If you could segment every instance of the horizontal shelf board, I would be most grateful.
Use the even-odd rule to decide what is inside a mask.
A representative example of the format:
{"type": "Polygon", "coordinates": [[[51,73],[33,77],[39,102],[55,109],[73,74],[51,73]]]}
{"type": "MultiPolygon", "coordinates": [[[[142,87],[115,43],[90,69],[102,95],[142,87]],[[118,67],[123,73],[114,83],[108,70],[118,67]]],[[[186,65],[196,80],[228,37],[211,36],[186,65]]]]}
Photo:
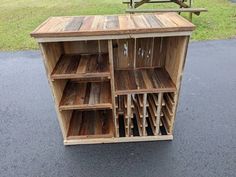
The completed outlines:
{"type": "Polygon", "coordinates": [[[111,92],[110,83],[108,82],[85,82],[81,83],[73,82],[68,82],[68,83],[65,88],[64,91],[60,104],[59,109],[62,110],[84,109],[100,109],[107,108],[111,109],[112,108],[111,97],[111,92]]]}
{"type": "Polygon", "coordinates": [[[141,93],[168,92],[172,92],[176,91],[176,88],[169,75],[167,71],[163,68],[157,68],[155,69],[147,69],[127,70],[116,70],[115,73],[115,92],[117,95],[121,95],[129,93],[141,93]]]}
{"type": "Polygon", "coordinates": [[[53,79],[64,79],[83,78],[89,78],[100,77],[98,78],[105,77],[110,77],[109,63],[108,54],[93,54],[91,55],[62,55],[56,65],[51,75],[52,80],[53,79]]]}
{"type": "Polygon", "coordinates": [[[114,137],[114,131],[113,133],[114,128],[112,120],[112,117],[111,110],[107,110],[101,111],[103,110],[95,111],[79,111],[77,110],[72,113],[71,121],[70,119],[70,125],[68,130],[67,139],[74,139],[95,138],[109,138],[114,137]]]}

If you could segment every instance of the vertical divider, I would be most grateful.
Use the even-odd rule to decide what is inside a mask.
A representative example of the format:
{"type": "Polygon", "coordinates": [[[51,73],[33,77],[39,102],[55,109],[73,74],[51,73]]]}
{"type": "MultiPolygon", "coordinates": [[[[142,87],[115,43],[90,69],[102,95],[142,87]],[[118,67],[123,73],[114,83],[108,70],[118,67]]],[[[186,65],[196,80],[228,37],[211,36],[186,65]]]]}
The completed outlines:
{"type": "Polygon", "coordinates": [[[99,39],[98,41],[98,51],[99,55],[101,52],[101,44],[99,39]]]}
{"type": "Polygon", "coordinates": [[[146,134],[146,121],[147,107],[146,109],[147,104],[146,106],[147,100],[147,93],[144,93],[143,96],[143,123],[142,121],[143,127],[143,136],[147,135],[146,134]]]}
{"type": "Polygon", "coordinates": [[[153,36],[152,41],[151,52],[152,50],[151,57],[151,66],[153,66],[154,54],[154,37],[153,36]]]}
{"type": "Polygon", "coordinates": [[[136,41],[137,39],[135,37],[134,42],[134,63],[133,61],[134,65],[133,68],[136,69],[136,54],[137,56],[136,49],[137,51],[136,46],[136,41]]]}
{"type": "Polygon", "coordinates": [[[131,128],[131,94],[128,94],[127,97],[127,114],[128,118],[127,116],[128,121],[127,119],[127,124],[128,128],[127,126],[128,136],[130,136],[131,128]]]}
{"type": "Polygon", "coordinates": [[[110,81],[111,87],[111,92],[112,106],[113,120],[115,127],[115,134],[116,138],[118,136],[118,132],[116,118],[115,96],[115,92],[114,77],[114,71],[113,56],[113,51],[112,40],[108,40],[108,44],[109,60],[110,71],[111,77],[110,81]]]}
{"type": "Polygon", "coordinates": [[[158,129],[160,129],[160,125],[161,111],[162,105],[163,93],[159,93],[158,96],[158,103],[157,110],[156,125],[156,134],[158,135],[160,130],[158,129]]]}

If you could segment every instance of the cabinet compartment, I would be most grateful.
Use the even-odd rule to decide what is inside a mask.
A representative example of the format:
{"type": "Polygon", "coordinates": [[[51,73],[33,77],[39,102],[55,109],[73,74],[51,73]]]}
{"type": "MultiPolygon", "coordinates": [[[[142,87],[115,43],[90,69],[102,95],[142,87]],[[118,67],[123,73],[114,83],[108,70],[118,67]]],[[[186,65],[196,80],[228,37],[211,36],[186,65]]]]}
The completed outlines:
{"type": "Polygon", "coordinates": [[[76,139],[95,138],[110,138],[114,137],[114,126],[113,124],[111,110],[107,110],[87,111],[81,111],[75,110],[77,111],[73,111],[68,130],[67,137],[68,140],[76,139]]]}
{"type": "Polygon", "coordinates": [[[180,70],[179,66],[181,61],[180,58],[184,57],[183,51],[185,50],[186,45],[188,38],[184,36],[175,36],[171,37],[159,37],[141,38],[121,40],[113,40],[113,45],[114,71],[115,89],[115,93],[118,95],[129,93],[134,93],[173,92],[177,91],[178,78],[178,74],[180,70]]]}
{"type": "Polygon", "coordinates": [[[147,92],[145,93],[156,92],[169,92],[176,91],[176,89],[175,85],[172,81],[167,72],[164,68],[157,68],[155,69],[147,69],[127,70],[115,70],[115,93],[121,95],[119,94],[134,93],[142,93],[147,92]]]}
{"type": "Polygon", "coordinates": [[[158,93],[138,94],[118,95],[116,98],[116,109],[117,115],[116,117],[118,132],[124,132],[120,137],[145,136],[158,136],[170,134],[172,133],[170,132],[173,122],[174,111],[175,103],[174,98],[175,92],[169,92],[167,93],[158,93]],[[130,96],[131,101],[132,102],[128,101],[130,96]]]}
{"type": "Polygon", "coordinates": [[[108,82],[84,82],[68,81],[68,82],[64,90],[62,98],[60,102],[59,109],[61,110],[82,109],[99,109],[108,108],[112,109],[111,92],[110,83],[108,82]]]}
{"type": "Polygon", "coordinates": [[[65,54],[60,57],[60,58],[55,67],[51,75],[52,80],[53,79],[63,79],[82,78],[86,78],[105,77],[110,78],[110,74],[109,63],[108,54],[89,54],[85,55],[75,54],[65,54]]]}

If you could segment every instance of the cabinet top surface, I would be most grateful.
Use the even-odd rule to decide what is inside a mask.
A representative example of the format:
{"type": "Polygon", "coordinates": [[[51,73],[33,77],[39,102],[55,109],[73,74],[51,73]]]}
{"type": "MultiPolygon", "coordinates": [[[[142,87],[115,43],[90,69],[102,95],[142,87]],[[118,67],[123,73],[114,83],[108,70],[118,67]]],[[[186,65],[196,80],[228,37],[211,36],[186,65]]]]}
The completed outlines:
{"type": "Polygon", "coordinates": [[[154,14],[128,14],[116,15],[112,15],[80,16],[75,16],[55,17],[51,17],[44,22],[31,33],[31,36],[36,38],[49,37],[55,37],[59,36],[63,37],[84,36],[112,35],[135,34],[147,33],[172,32],[193,31],[196,27],[191,23],[176,13],[156,13],[154,14]]]}

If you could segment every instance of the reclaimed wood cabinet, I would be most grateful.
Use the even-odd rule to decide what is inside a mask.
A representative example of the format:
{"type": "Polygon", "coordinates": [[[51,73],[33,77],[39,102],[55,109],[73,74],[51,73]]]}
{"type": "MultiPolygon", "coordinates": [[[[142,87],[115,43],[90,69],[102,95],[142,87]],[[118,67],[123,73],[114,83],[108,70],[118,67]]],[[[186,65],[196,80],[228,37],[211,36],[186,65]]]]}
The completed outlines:
{"type": "Polygon", "coordinates": [[[161,13],[157,14],[135,14],[96,16],[60,17],[51,17],[31,33],[31,36],[36,38],[42,54],[48,79],[55,102],[55,106],[64,140],[65,145],[126,142],[164,140],[169,140],[173,139],[173,128],[177,106],[189,38],[195,27],[194,25],[175,13],[161,13]]]}

